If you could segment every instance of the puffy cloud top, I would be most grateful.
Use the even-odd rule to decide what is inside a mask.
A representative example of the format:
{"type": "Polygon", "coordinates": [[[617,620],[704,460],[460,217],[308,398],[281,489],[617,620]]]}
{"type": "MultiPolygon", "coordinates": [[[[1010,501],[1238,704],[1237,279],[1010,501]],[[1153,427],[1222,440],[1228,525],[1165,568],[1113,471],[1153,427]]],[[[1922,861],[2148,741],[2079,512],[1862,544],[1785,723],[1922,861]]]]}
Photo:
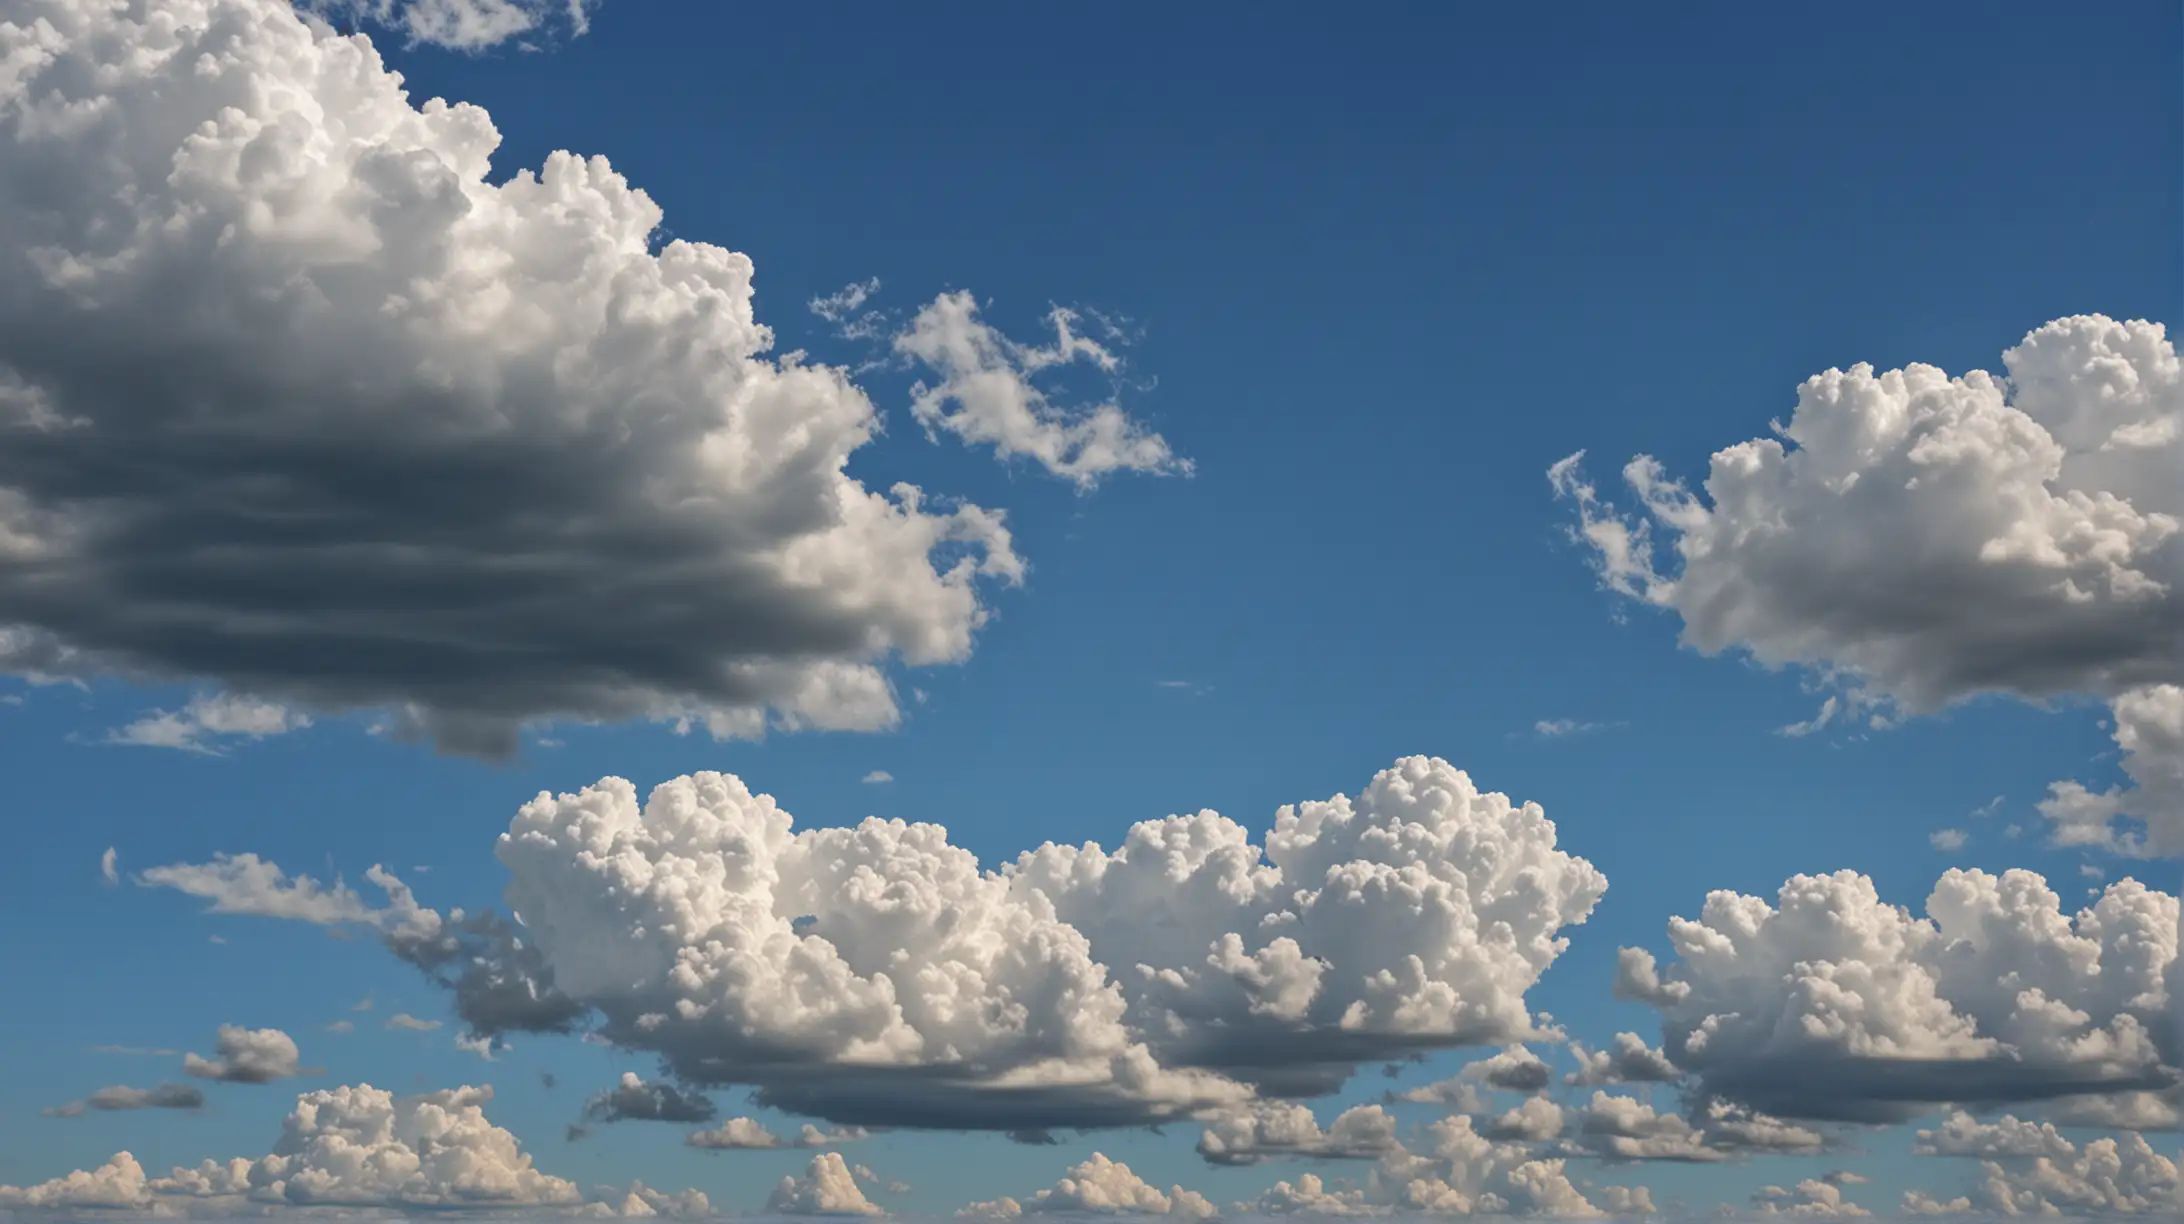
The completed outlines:
{"type": "Polygon", "coordinates": [[[1138,1176],[1126,1165],[1095,1151],[1087,1160],[1071,1168],[1053,1187],[1041,1190],[1022,1202],[1009,1198],[970,1205],[962,1214],[969,1216],[1006,1219],[1028,1214],[1112,1214],[1173,1216],[1191,1219],[1209,1219],[1218,1213],[1212,1203],[1197,1192],[1177,1186],[1164,1193],[1138,1176]]]}
{"type": "Polygon", "coordinates": [[[2094,904],[2070,916],[2041,876],[2020,870],[1995,875],[1952,868],[1938,880],[1922,918],[1881,901],[1870,879],[1852,872],[1791,878],[1774,903],[1730,892],[1711,893],[1698,919],[1671,919],[1668,936],[1680,960],[1660,972],[1646,953],[1626,949],[1625,991],[1660,1009],[1668,1055],[1713,1093],[1789,1116],[1876,1119],[1907,1115],[1934,1101],[2001,1102],[2140,1088],[2167,1082],[2160,1044],[2171,1040],[2166,975],[2177,953],[2177,899],[2127,879],[2109,886],[2094,904]]]}
{"type": "MultiPolygon", "coordinates": [[[[145,8],[82,0],[28,0],[0,30],[0,658],[0,667],[31,674],[202,677],[262,701],[322,710],[385,708],[447,749],[497,754],[526,720],[666,717],[741,736],[776,725],[876,729],[898,717],[883,663],[940,664],[964,659],[986,614],[979,582],[1022,574],[999,515],[968,505],[945,510],[906,484],[878,494],[844,472],[877,425],[872,404],[840,371],[766,359],[772,335],[752,314],[752,265],[744,255],[696,242],[651,243],[661,211],[601,159],[556,152],[540,170],[487,181],[498,132],[476,106],[411,102],[368,42],[301,19],[285,0],[176,0],[145,8]]],[[[401,5],[412,28],[423,14],[532,10],[527,4],[401,5]]]]}
{"type": "Polygon", "coordinates": [[[838,1152],[823,1152],[814,1156],[803,1177],[784,1176],[768,1200],[768,1210],[790,1215],[879,1215],[885,1212],[866,1198],[853,1171],[838,1152]]]}
{"type": "Polygon", "coordinates": [[[1537,807],[1482,793],[1445,761],[1401,760],[1358,796],[1281,809],[1262,852],[1239,824],[1210,812],[1138,824],[1119,848],[1044,846],[989,872],[936,826],[870,819],[854,827],[793,830],[790,815],[731,776],[706,773],[662,783],[641,806],[631,783],[610,778],[577,794],[542,795],[519,812],[498,847],[527,962],[499,970],[598,1012],[614,1042],[662,1054],[678,1076],[695,1083],[756,1082],[769,1103],[850,1123],[1011,1129],[1134,1123],[1242,1103],[1254,1085],[1277,1094],[1338,1084],[1357,1062],[1421,1049],[1529,1036],[1524,992],[1564,947],[1561,928],[1584,919],[1606,886],[1597,870],[1555,848],[1554,829],[1537,807]]]}
{"type": "Polygon", "coordinates": [[[208,1060],[192,1052],[185,1056],[183,1071],[191,1076],[232,1083],[261,1084],[302,1074],[299,1049],[291,1037],[279,1029],[269,1028],[253,1030],[231,1025],[221,1025],[217,1032],[216,1055],[208,1060]]]}
{"type": "Polygon", "coordinates": [[[1678,613],[1686,642],[1709,653],[1739,647],[1765,663],[1808,665],[1848,679],[1851,687],[1816,723],[1885,703],[1918,713],[1988,691],[2033,698],[2080,692],[2112,700],[2137,793],[2059,792],[2081,841],[2121,811],[2143,819],[2156,852],[2184,852],[2184,479],[2184,380],[2175,348],[2159,324],[2086,315],[2048,322],[2003,355],[2006,378],[1975,371],[1956,378],[1925,364],[1880,373],[1865,364],[1809,378],[1779,436],[1740,443],[1714,454],[1702,498],[1670,478],[1653,458],[1637,457],[1623,471],[1644,512],[1628,518],[1601,500],[1570,457],[1549,472],[1558,490],[1577,502],[1580,528],[1610,588],[1678,613]],[[1676,560],[1670,565],[1655,550],[1664,541],[1676,560]]]}

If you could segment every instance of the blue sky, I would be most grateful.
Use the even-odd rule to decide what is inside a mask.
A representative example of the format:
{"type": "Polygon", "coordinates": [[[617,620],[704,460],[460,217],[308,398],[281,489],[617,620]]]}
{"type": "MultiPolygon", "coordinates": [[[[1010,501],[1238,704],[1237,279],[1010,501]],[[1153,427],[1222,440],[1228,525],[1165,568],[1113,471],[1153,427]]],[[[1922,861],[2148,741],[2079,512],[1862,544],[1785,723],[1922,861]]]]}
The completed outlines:
{"type": "MultiPolygon", "coordinates": [[[[16,682],[0,720],[19,850],[0,864],[14,937],[0,942],[11,1081],[0,1102],[0,1182],[26,1186],[131,1150],[148,1169],[265,1152],[300,1090],[365,1081],[402,1092],[490,1081],[493,1116],[549,1171],[580,1183],[702,1188],[720,1209],[754,1211],[809,1152],[696,1152],[668,1125],[630,1121],[566,1140],[586,1096],[658,1060],[561,1036],[517,1034],[495,1062],[455,1048],[452,1001],[369,937],[204,908],[126,873],[246,851],[323,880],[385,863],[438,909],[502,904],[494,841],[523,802],[616,775],[648,788],[696,769],[736,773],[812,827],[877,816],[936,822],[989,866],[1044,842],[1115,844],[1132,823],[1212,807],[1263,835],[1278,806],[1357,792],[1400,756],[1435,755],[1553,819],[1561,845],[1607,875],[1607,895],[1525,999],[1594,1046],[1625,1029],[1662,1041],[1654,1008],[1610,997],[1619,946],[1669,951],[1663,928],[1719,888],[1771,898],[1788,876],[1851,869],[1914,910],[1949,866],[2040,871],[2074,912],[2098,870],[2173,889],[2173,869],[2052,843],[2036,804],[2056,779],[2122,782],[2102,690],[2035,703],[1988,696],[1883,730],[1781,735],[1833,692],[1813,669],[1679,647],[1680,614],[1610,594],[1545,472],[1581,448],[1605,497],[1624,457],[1644,453],[1695,482],[1712,453],[1789,418],[1801,381],[1831,367],[1991,369],[2034,328],[2074,314],[2178,324],[2183,199],[2178,7],[1887,6],[1486,9],[1130,6],[1088,14],[1011,6],[662,6],[607,0],[580,33],[554,23],[536,49],[407,46],[399,27],[364,26],[412,93],[483,106],[502,135],[491,182],[566,150],[604,157],[664,210],[665,236],[747,253],[775,348],[850,367],[887,425],[847,470],[869,489],[903,480],[1006,513],[1026,580],[985,592],[992,617],[960,664],[888,667],[905,711],[896,730],[781,732],[733,743],[637,719],[529,728],[514,759],[487,762],[367,730],[375,715],[318,711],[313,726],[204,754],[101,742],[112,730],[223,682],[90,673],[78,685],[16,682]],[[994,328],[1031,341],[1055,304],[1121,321],[1119,376],[1075,366],[1044,382],[1059,405],[1115,398],[1194,466],[1189,476],[1113,472],[1092,489],[919,427],[909,409],[919,370],[819,319],[805,303],[871,277],[891,331],[945,290],[970,289],[994,328]],[[322,1075],[269,1086],[208,1084],[206,1110],[40,1116],[99,1087],[177,1078],[175,1056],[96,1053],[98,1045],[208,1052],[220,1024],[285,1030],[322,1075]],[[382,1029],[394,1011],[443,1022],[430,1033],[382,1029]],[[110,845],[125,878],[109,888],[97,864],[110,845]]],[[[995,1135],[892,1130],[844,1154],[913,1187],[885,1205],[912,1214],[1039,1190],[1095,1150],[1226,1206],[1304,1171],[1362,1178],[1352,1161],[1208,1167],[1188,1122],[1017,1145],[995,1135]]],[[[1838,1168],[1872,1179],[1851,1196],[1885,1212],[1910,1188],[1962,1194],[1976,1166],[1913,1156],[1905,1127],[1859,1132],[1844,1150],[1704,1165],[1572,1161],[1572,1174],[1707,1210],[1838,1168]]],[[[1367,1065],[1319,1113],[1454,1074],[1477,1048],[1439,1051],[1392,1083],[1367,1065]]],[[[1407,1127],[1447,1111],[1391,1106],[1407,1127]]]]}

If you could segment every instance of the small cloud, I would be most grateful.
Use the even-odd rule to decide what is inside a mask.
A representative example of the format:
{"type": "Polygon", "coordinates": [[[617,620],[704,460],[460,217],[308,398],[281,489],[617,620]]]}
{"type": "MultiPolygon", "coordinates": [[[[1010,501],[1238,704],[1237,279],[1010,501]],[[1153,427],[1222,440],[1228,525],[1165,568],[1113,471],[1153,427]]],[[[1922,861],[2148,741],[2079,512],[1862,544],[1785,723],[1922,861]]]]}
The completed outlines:
{"type": "Polygon", "coordinates": [[[833,326],[842,339],[860,341],[880,339],[892,329],[885,313],[876,310],[868,311],[863,308],[881,288],[882,282],[877,276],[864,281],[852,283],[833,293],[813,297],[808,303],[809,311],[833,326]]]}
{"type": "Polygon", "coordinates": [[[1212,686],[1198,683],[1190,680],[1176,679],[1155,680],[1155,685],[1160,688],[1188,692],[1193,696],[1204,696],[1213,691],[1212,686]]]}
{"type": "Polygon", "coordinates": [[[2082,878],[2098,881],[2105,879],[2105,871],[2098,865],[2091,863],[2080,863],[2078,870],[2082,878]]]}
{"type": "Polygon", "coordinates": [[[348,1020],[338,1020],[325,1026],[325,1031],[337,1034],[346,1034],[354,1031],[354,1023],[348,1020]]]}
{"type": "Polygon", "coordinates": [[[891,783],[895,780],[892,774],[887,771],[875,769],[862,776],[861,782],[867,785],[882,785],[891,783]]]}
{"type": "Polygon", "coordinates": [[[399,1012],[389,1016],[383,1027],[390,1030],[421,1031],[433,1031],[443,1026],[440,1020],[429,1020],[417,1018],[405,1012],[399,1012]]]}
{"type": "Polygon", "coordinates": [[[1968,844],[1969,836],[1964,829],[1948,828],[1936,831],[1929,835],[1929,841],[1934,849],[1946,852],[1960,851],[1968,844]]]}
{"type": "Polygon", "coordinates": [[[109,887],[117,886],[120,880],[118,869],[118,853],[115,847],[109,846],[100,857],[100,869],[103,882],[109,887]]]}
{"type": "Polygon", "coordinates": [[[133,1111],[149,1109],[170,1109],[197,1110],[205,1104],[203,1094],[196,1088],[180,1084],[164,1083],[150,1090],[118,1085],[102,1088],[85,1099],[42,1110],[43,1116],[60,1117],[78,1117],[89,1111],[133,1111]]]}
{"type": "Polygon", "coordinates": [[[125,1056],[147,1056],[170,1057],[177,1055],[181,1051],[165,1048],[138,1047],[119,1045],[97,1045],[90,1048],[91,1053],[125,1056]]]}
{"type": "Polygon", "coordinates": [[[501,1047],[493,1037],[465,1034],[458,1034],[454,1040],[455,1047],[460,1050],[472,1053],[489,1062],[496,1061],[497,1051],[501,1047]]]}
{"type": "Polygon", "coordinates": [[[1790,738],[1804,738],[1824,728],[1834,721],[1841,709],[1838,697],[1830,694],[1813,717],[1805,721],[1788,724],[1776,729],[1776,734],[1790,738]]]}
{"type": "Polygon", "coordinates": [[[1534,722],[1533,731],[1539,738],[1560,738],[1620,727],[1626,724],[1620,723],[1592,722],[1566,718],[1558,719],[1544,719],[1534,722]]]}
{"type": "Polygon", "coordinates": [[[208,942],[223,945],[229,942],[225,937],[217,934],[208,935],[208,942]]]}
{"type": "Polygon", "coordinates": [[[370,991],[349,1009],[355,1013],[362,1013],[372,1011],[375,1005],[374,996],[370,991]]]}
{"type": "Polygon", "coordinates": [[[137,721],[109,732],[104,742],[119,745],[174,749],[209,756],[225,755],[225,746],[238,742],[255,741],[308,728],[313,723],[309,716],[281,704],[238,694],[195,695],[180,711],[155,710],[137,721]]]}
{"type": "Polygon", "coordinates": [[[2023,837],[2024,830],[2022,826],[2017,824],[2011,824],[2004,829],[2004,837],[2013,840],[2023,837]]]}
{"type": "Polygon", "coordinates": [[[1999,794],[1992,797],[1989,801],[1974,809],[1968,814],[1974,819],[1989,817],[1995,814],[2005,801],[2005,797],[1999,794]]]}
{"type": "Polygon", "coordinates": [[[1156,680],[1156,685],[1163,688],[1180,689],[1191,687],[1191,682],[1187,680],[1171,679],[1156,680]]]}

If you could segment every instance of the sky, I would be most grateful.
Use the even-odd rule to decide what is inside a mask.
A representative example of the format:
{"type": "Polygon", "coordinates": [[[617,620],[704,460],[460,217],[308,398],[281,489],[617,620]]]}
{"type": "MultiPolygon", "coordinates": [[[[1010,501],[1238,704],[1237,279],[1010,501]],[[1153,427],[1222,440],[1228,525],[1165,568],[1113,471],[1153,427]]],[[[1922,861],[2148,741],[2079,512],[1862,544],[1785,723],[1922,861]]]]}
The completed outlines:
{"type": "Polygon", "coordinates": [[[2170,995],[2184,811],[2184,382],[2184,10],[2175,5],[1423,6],[665,5],[613,0],[0,0],[0,738],[17,850],[0,858],[0,1216],[1137,1214],[1638,1217],[2184,1215],[2184,1037],[2170,995]]]}

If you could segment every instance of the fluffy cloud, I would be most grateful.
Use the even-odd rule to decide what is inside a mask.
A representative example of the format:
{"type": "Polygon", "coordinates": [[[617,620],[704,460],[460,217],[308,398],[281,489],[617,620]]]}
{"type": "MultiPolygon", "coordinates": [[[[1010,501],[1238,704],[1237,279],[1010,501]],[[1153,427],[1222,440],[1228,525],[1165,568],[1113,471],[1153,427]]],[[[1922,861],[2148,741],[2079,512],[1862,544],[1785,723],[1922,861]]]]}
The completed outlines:
{"type": "Polygon", "coordinates": [[[304,1074],[297,1045],[291,1037],[281,1030],[270,1028],[252,1030],[232,1025],[223,1025],[217,1030],[215,1055],[208,1059],[191,1052],[185,1055],[183,1069],[187,1075],[228,1083],[263,1084],[304,1074]]]}
{"type": "Polygon", "coordinates": [[[868,1137],[868,1131],[855,1127],[825,1130],[808,1123],[803,1124],[796,1135],[787,1137],[775,1133],[751,1117],[737,1117],[725,1121],[718,1129],[690,1132],[685,1141],[688,1146],[711,1150],[727,1150],[829,1147],[862,1140],[868,1137]]]}
{"type": "Polygon", "coordinates": [[[1989,1124],[1956,1113],[1938,1129],[1919,1132],[1917,1150],[1923,1154],[1981,1158],[1982,1179],[1969,1196],[1946,1205],[1927,1198],[1916,1206],[1907,1199],[1906,1207],[1928,1213],[1974,1209],[1999,1215],[2143,1215],[2173,1217],[2184,1212],[2184,1182],[2176,1161],[2155,1152],[2142,1136],[2131,1132],[2074,1145],[2051,1126],[2004,1115],[1989,1124]]]}
{"type": "Polygon", "coordinates": [[[1009,1198],[973,1204],[962,1211],[965,1216],[1005,1219],[1028,1214],[1116,1214],[1176,1216],[1191,1219],[1208,1219],[1217,1214],[1217,1209],[1199,1193],[1177,1186],[1164,1193],[1135,1174],[1127,1166],[1095,1151],[1088,1160],[1074,1166],[1053,1186],[1021,1201],[1009,1198]]]}
{"type": "Polygon", "coordinates": [[[1237,1215],[1270,1216],[1302,1215],[1311,1216],[1334,1216],[1376,1214],[1379,1209],[1369,1201],[1363,1189],[1330,1187],[1319,1175],[1307,1173],[1299,1176],[1296,1182],[1278,1181],[1254,1199],[1234,1204],[1232,1210],[1237,1215]]]}
{"type": "Polygon", "coordinates": [[[482,1110],[493,1090],[467,1087],[403,1097],[362,1084],[301,1094],[270,1154],[175,1168],[167,1177],[151,1178],[129,1152],[118,1153],[104,1166],[25,1188],[0,1187],[0,1207],[125,1209],[167,1215],[179,1208],[231,1219],[245,1208],[323,1207],[440,1210],[481,1208],[576,1209],[629,1216],[704,1214],[708,1207],[702,1194],[665,1195],[639,1184],[587,1206],[574,1183],[538,1171],[511,1133],[489,1123],[482,1110]]]}
{"type": "MultiPolygon", "coordinates": [[[[0,669],[41,675],[199,678],[246,700],[306,711],[391,710],[395,727],[460,752],[507,753],[525,722],[654,717],[741,737],[769,726],[879,729],[899,717],[884,665],[959,662],[986,616],[983,585],[1022,577],[1000,516],[971,505],[945,508],[908,485],[872,492],[844,472],[878,425],[872,404],[840,371],[766,358],[772,335],[753,316],[750,260],[718,247],[675,240],[653,250],[660,210],[602,161],[556,152],[537,173],[491,174],[498,133],[475,106],[410,103],[369,44],[300,18],[284,0],[180,0],[145,10],[85,0],[33,0],[0,37],[0,286],[0,550],[21,561],[0,577],[0,669]]],[[[488,37],[464,15],[541,11],[529,3],[372,1],[421,37],[472,43],[488,37]]]]}
{"type": "Polygon", "coordinates": [[[1053,346],[1016,343],[979,318],[977,301],[967,292],[944,293],[925,307],[893,341],[895,352],[926,365],[940,381],[913,388],[913,413],[930,435],[946,430],[967,444],[991,444],[1000,459],[1026,457],[1087,489],[1115,471],[1188,474],[1191,464],[1175,456],[1162,436],[1148,431],[1111,402],[1076,413],[1056,407],[1032,380],[1040,372],[1082,361],[1108,375],[1120,371],[1120,361],[1109,348],[1077,332],[1078,316],[1059,307],[1048,316],[1056,334],[1053,346]]]}
{"type": "Polygon", "coordinates": [[[1579,1042],[1570,1043],[1570,1052],[1580,1068],[1564,1078],[1566,1083],[1575,1086],[1587,1086],[1629,1083],[1665,1083],[1679,1080],[1681,1073],[1662,1051],[1650,1047],[1635,1033],[1623,1032],[1615,1035],[1610,1048],[1594,1051],[1579,1042]]]}
{"type": "Polygon", "coordinates": [[[1705,1092],[1786,1116],[1880,1121],[1910,1116],[1937,1102],[1995,1103],[2150,1089],[2168,1082],[2158,1044],[2169,1032],[2165,975],[2177,952],[2177,899],[2126,879],[2106,887],[2094,904],[2071,916],[2037,873],[1950,870],[1934,886],[1922,918],[1880,900],[1870,879],[1852,872],[1792,878],[1774,903],[1726,891],[1710,894],[1698,920],[1672,918],[1668,935],[1680,960],[1661,972],[1648,954],[1626,949],[1617,991],[1660,1009],[1668,1057],[1698,1078],[1705,1092]]]}
{"type": "Polygon", "coordinates": [[[1623,471],[1644,512],[1628,518],[1603,501],[1569,458],[1549,472],[1558,492],[1571,499],[1605,585],[1680,615],[1685,642],[1707,653],[1739,648],[1765,664],[1809,666],[1843,685],[1816,721],[1927,712],[1983,692],[2035,699],[2080,692],[2111,701],[2134,790],[2096,793],[2064,783],[2052,799],[2062,833],[2135,851],[2175,854],[2184,844],[2184,542],[2184,374],[2161,325],[2079,315],[2045,324],[2003,355],[2006,379],[1975,371],[1956,379],[1924,364],[1878,374],[1865,364],[1808,379],[1780,439],[1754,439],[1715,453],[1702,497],[1669,478],[1655,460],[1640,456],[1623,471]],[[2146,822],[2143,841],[2105,828],[2120,813],[2146,822]],[[1675,564],[1662,564],[1655,545],[1674,551],[1675,564]]]}
{"type": "Polygon", "coordinates": [[[163,1083],[153,1088],[147,1089],[116,1085],[102,1088],[85,1098],[40,1111],[46,1116],[67,1117],[83,1116],[87,1111],[131,1111],[147,1109],[198,1109],[204,1106],[204,1094],[195,1087],[179,1084],[163,1083]]]}
{"type": "Polygon", "coordinates": [[[1262,850],[1239,824],[1210,812],[1140,823],[1118,848],[1042,846],[991,872],[934,826],[870,819],[854,827],[796,831],[788,814],[729,775],[700,774],[659,785],[642,806],[631,783],[610,778],[577,794],[541,795],[518,813],[495,851],[512,876],[504,898],[520,920],[421,909],[401,882],[377,867],[367,875],[390,895],[382,908],[251,859],[145,873],[215,900],[215,908],[372,925],[403,955],[454,987],[458,1012],[478,1030],[567,1029],[588,1013],[612,1044],[662,1055],[676,1080],[698,1086],[753,1084],[765,1104],[846,1124],[1006,1130],[1139,1124],[1242,1107],[1255,1094],[1312,1094],[1336,1086],[1359,1064],[1435,1048],[1536,1037],[1523,996],[1606,888],[1592,865],[1556,850],[1554,828],[1537,807],[1481,791],[1445,761],[1401,760],[1359,795],[1281,809],[1262,850]]]}
{"type": "Polygon", "coordinates": [[[865,1197],[856,1177],[838,1152],[822,1152],[814,1157],[803,1177],[784,1176],[768,1199],[768,1210],[790,1215],[881,1215],[885,1211],[865,1197]]]}
{"type": "Polygon", "coordinates": [[[1345,1110],[1323,1130],[1310,1108],[1296,1103],[1259,1102],[1249,1109],[1225,1111],[1210,1119],[1197,1144],[1197,1152],[1210,1163],[1236,1165],[1257,1163],[1274,1157],[1306,1157],[1320,1159],[1374,1159],[1398,1148],[1396,1120],[1378,1105],[1362,1105],[1345,1110]]]}
{"type": "Polygon", "coordinates": [[[223,742],[253,741],[302,729],[311,725],[310,717],[281,704],[227,693],[195,696],[179,711],[159,710],[108,734],[108,744],[170,748],[206,755],[221,755],[223,742]]]}
{"type": "Polygon", "coordinates": [[[615,1087],[594,1095],[587,1100],[582,1114],[587,1123],[608,1123],[626,1120],[642,1120],[684,1123],[709,1122],[717,1113],[714,1103],[702,1095],[684,1092],[671,1083],[645,1081],[634,1073],[624,1072],[615,1087]]]}

